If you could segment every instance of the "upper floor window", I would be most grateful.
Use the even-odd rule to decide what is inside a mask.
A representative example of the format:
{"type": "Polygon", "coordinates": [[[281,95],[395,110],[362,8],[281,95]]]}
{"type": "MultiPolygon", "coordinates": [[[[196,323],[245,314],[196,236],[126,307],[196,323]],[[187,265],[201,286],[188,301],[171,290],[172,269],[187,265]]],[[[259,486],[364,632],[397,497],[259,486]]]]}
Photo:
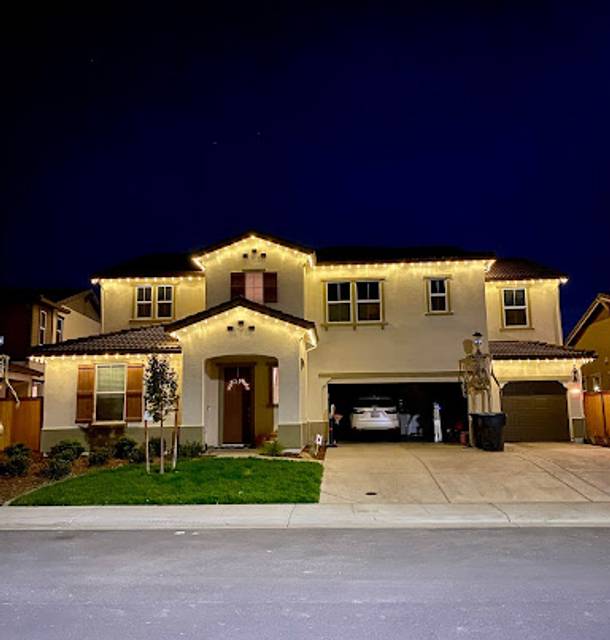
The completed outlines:
{"type": "Polygon", "coordinates": [[[427,280],[427,290],[428,312],[431,313],[445,313],[449,312],[449,281],[445,278],[431,278],[427,280]]]}
{"type": "Polygon", "coordinates": [[[260,303],[274,303],[278,301],[277,284],[277,272],[250,271],[231,273],[231,299],[238,297],[244,297],[252,301],[260,303]]]}
{"type": "Polygon", "coordinates": [[[40,345],[45,344],[46,340],[47,324],[48,319],[48,315],[47,311],[41,309],[39,315],[39,320],[38,343],[40,345]]]}
{"type": "Polygon", "coordinates": [[[526,291],[524,288],[509,288],[503,290],[503,318],[505,327],[524,327],[528,326],[529,322],[526,291]]]}
{"type": "Polygon", "coordinates": [[[329,282],[326,284],[327,290],[327,322],[332,323],[350,323],[352,319],[351,281],[343,282],[329,282]]]}
{"type": "Polygon", "coordinates": [[[136,318],[141,319],[147,319],[152,318],[152,312],[153,308],[152,301],[152,285],[141,285],[136,287],[136,318]]]}
{"type": "Polygon", "coordinates": [[[58,316],[57,319],[56,329],[55,342],[62,342],[63,340],[64,328],[64,321],[65,321],[63,316],[58,316]]]}
{"type": "Polygon", "coordinates": [[[173,318],[173,285],[161,285],[157,287],[157,318],[162,319],[173,318]]]}
{"type": "Polygon", "coordinates": [[[378,281],[360,281],[356,283],[356,296],[357,322],[381,322],[381,283],[378,281]]]}
{"type": "Polygon", "coordinates": [[[124,421],[125,408],[126,378],[125,365],[121,364],[114,364],[112,365],[97,365],[96,372],[95,411],[95,421],[100,422],[124,421]]]}

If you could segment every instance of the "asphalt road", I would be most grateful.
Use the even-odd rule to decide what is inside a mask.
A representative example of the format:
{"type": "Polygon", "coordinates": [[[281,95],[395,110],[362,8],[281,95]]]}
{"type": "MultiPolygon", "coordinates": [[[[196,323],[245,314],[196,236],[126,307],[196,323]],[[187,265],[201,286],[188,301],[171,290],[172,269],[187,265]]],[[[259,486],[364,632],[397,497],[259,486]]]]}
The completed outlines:
{"type": "Polygon", "coordinates": [[[188,639],[380,639],[477,638],[486,639],[608,639],[610,635],[610,529],[563,529],[411,530],[281,530],[78,532],[0,532],[0,636],[3,640],[188,639]]]}

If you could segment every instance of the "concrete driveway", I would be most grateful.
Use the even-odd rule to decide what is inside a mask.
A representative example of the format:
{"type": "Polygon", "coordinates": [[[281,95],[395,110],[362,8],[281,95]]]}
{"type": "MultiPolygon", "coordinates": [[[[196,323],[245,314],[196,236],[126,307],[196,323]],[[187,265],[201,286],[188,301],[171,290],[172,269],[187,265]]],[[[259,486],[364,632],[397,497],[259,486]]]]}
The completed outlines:
{"type": "Polygon", "coordinates": [[[610,449],[585,445],[561,443],[541,443],[507,444],[505,452],[488,452],[451,445],[420,443],[348,443],[327,451],[320,501],[324,503],[416,503],[420,504],[445,503],[610,502],[610,449]]]}

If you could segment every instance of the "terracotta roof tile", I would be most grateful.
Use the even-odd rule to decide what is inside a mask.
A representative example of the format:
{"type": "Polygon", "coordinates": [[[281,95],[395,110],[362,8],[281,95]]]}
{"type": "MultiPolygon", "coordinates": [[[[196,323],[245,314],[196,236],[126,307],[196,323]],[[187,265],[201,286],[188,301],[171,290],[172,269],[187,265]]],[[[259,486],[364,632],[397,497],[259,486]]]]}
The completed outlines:
{"type": "Polygon", "coordinates": [[[163,325],[156,325],[141,328],[137,328],[69,340],[54,344],[44,345],[34,348],[33,355],[47,356],[54,355],[93,355],[109,353],[127,354],[132,353],[144,354],[149,353],[181,353],[181,348],[178,340],[166,333],[163,325]]]}
{"type": "Polygon", "coordinates": [[[489,342],[490,352],[494,360],[517,360],[540,359],[578,359],[595,357],[594,352],[574,349],[560,345],[537,341],[527,341],[507,340],[496,341],[492,340],[489,342]]]}
{"type": "Polygon", "coordinates": [[[559,279],[568,277],[564,273],[533,261],[525,259],[497,259],[486,276],[486,280],[490,281],[507,280],[551,279],[559,279]]]}

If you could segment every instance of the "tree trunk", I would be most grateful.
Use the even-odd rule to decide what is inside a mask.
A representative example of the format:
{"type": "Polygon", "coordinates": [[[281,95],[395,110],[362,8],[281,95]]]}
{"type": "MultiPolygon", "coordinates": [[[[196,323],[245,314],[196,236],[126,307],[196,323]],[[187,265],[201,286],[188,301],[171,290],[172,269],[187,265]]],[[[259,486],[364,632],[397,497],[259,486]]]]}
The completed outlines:
{"type": "Polygon", "coordinates": [[[145,438],[145,456],[146,472],[150,475],[150,464],[149,443],[149,439],[148,420],[144,420],[145,438]]]}
{"type": "Polygon", "coordinates": [[[161,418],[160,423],[160,469],[159,473],[164,475],[164,445],[163,426],[164,426],[163,422],[163,418],[161,418]]]}
{"type": "Polygon", "coordinates": [[[174,423],[174,436],[172,464],[172,470],[176,470],[178,456],[179,438],[179,429],[178,412],[176,408],[174,423]]]}

